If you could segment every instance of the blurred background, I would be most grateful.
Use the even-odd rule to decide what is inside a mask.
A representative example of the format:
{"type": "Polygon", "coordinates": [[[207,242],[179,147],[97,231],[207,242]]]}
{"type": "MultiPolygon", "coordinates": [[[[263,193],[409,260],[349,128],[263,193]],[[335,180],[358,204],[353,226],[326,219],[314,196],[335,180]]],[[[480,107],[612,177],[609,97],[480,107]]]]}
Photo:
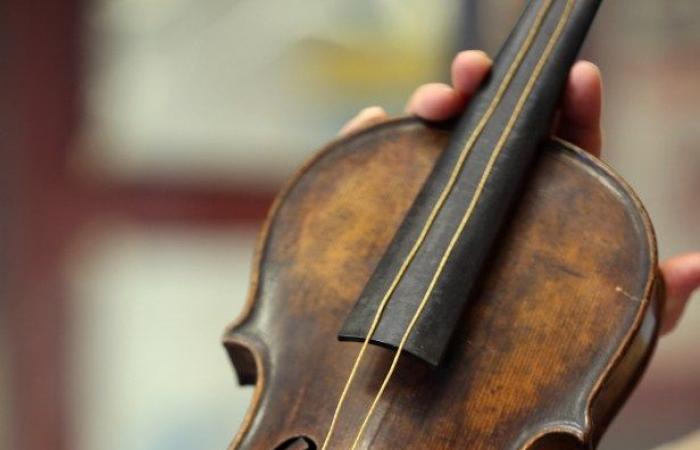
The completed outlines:
{"type": "MultiPolygon", "coordinates": [[[[228,0],[72,0],[45,2],[6,0],[0,4],[0,225],[2,229],[0,320],[0,449],[26,450],[123,450],[224,449],[235,433],[251,398],[252,388],[239,388],[219,339],[225,326],[238,315],[245,299],[255,236],[276,191],[295,168],[363,106],[377,104],[398,115],[411,90],[421,82],[448,79],[449,60],[458,49],[483,48],[493,54],[517,18],[524,2],[512,0],[228,0]]],[[[605,2],[582,55],[600,65],[605,77],[606,158],[638,191],[657,229],[661,257],[700,247],[700,57],[700,1],[617,0],[605,2]]],[[[603,450],[647,449],[700,427],[700,299],[696,296],[675,334],[662,340],[650,370],[602,443],[603,450]]]]}

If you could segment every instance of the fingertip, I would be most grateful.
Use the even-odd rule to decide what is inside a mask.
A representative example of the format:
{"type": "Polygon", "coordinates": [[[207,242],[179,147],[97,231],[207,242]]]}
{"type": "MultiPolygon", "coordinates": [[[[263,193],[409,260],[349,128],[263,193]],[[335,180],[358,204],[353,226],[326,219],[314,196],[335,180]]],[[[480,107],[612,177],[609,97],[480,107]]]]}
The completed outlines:
{"type": "Polygon", "coordinates": [[[457,53],[454,58],[452,64],[452,69],[468,66],[490,67],[492,64],[492,60],[486,52],[481,50],[472,49],[468,50],[464,50],[457,53]]]}
{"type": "Polygon", "coordinates": [[[602,144],[602,133],[600,124],[602,111],[602,82],[600,70],[595,64],[587,61],[578,61],[572,68],[569,74],[562,100],[559,126],[557,134],[595,155],[600,156],[602,144]]]}
{"type": "Polygon", "coordinates": [[[445,120],[456,116],[464,107],[469,97],[476,91],[491,68],[492,62],[485,52],[478,50],[469,50],[458,53],[454,59],[451,67],[453,87],[442,83],[431,83],[421,86],[413,93],[406,106],[406,113],[414,114],[428,120],[445,120]]]}
{"type": "Polygon", "coordinates": [[[660,268],[664,281],[666,293],[666,298],[664,304],[664,313],[662,317],[661,328],[661,334],[667,334],[675,328],[685,309],[690,297],[700,286],[700,252],[694,252],[677,256],[669,259],[661,264],[660,268]]]}
{"type": "Polygon", "coordinates": [[[700,287],[700,252],[692,252],[673,257],[661,264],[661,269],[667,284],[667,290],[669,295],[679,297],[686,297],[692,294],[693,291],[700,287]]]}
{"type": "Polygon", "coordinates": [[[573,66],[571,71],[572,77],[583,77],[593,82],[600,84],[602,78],[600,68],[594,63],[590,61],[584,60],[578,60],[573,66]]]}
{"type": "Polygon", "coordinates": [[[387,115],[386,111],[382,107],[378,106],[370,106],[363,109],[358,113],[358,117],[371,118],[386,117],[387,115]]]}
{"type": "Polygon", "coordinates": [[[600,120],[602,108],[602,80],[599,68],[593,63],[586,61],[578,61],[571,69],[567,82],[564,98],[563,111],[567,119],[576,125],[590,128],[597,127],[600,120]]]}
{"type": "Polygon", "coordinates": [[[491,68],[493,63],[490,57],[484,52],[480,50],[466,50],[458,53],[453,60],[451,68],[451,73],[452,83],[455,89],[467,96],[472,95],[479,87],[491,68]]]}
{"type": "Polygon", "coordinates": [[[382,107],[376,106],[371,106],[363,109],[355,116],[346,123],[341,129],[338,134],[340,136],[345,136],[376,123],[386,120],[388,116],[386,112],[382,107]]]}
{"type": "Polygon", "coordinates": [[[437,121],[449,119],[457,114],[463,108],[466,101],[465,96],[448,85],[441,83],[431,83],[420,86],[413,94],[406,107],[406,113],[414,114],[425,119],[437,121]]]}

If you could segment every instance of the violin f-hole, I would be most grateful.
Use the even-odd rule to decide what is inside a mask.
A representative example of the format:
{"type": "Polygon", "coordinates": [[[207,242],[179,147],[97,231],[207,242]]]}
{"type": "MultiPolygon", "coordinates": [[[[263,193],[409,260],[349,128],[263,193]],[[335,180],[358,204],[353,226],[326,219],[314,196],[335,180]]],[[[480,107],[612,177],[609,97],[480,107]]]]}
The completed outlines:
{"type": "Polygon", "coordinates": [[[297,436],[288,439],[274,448],[274,450],[317,450],[317,445],[311,439],[306,436],[297,436]]]}

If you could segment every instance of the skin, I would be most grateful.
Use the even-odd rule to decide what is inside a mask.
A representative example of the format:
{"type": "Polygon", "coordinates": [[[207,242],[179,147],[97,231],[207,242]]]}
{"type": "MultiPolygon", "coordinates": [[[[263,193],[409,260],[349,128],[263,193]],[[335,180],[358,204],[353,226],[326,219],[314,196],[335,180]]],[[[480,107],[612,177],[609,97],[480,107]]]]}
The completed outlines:
{"type": "MultiPolygon", "coordinates": [[[[554,134],[584,149],[594,155],[600,157],[602,145],[601,115],[602,107],[602,82],[599,68],[590,62],[580,60],[571,69],[555,121],[554,134]]],[[[418,87],[410,96],[405,112],[425,119],[437,121],[449,119],[459,114],[464,108],[490,70],[492,61],[483,51],[470,50],[458,53],[451,65],[451,85],[440,83],[429,83],[418,87]]],[[[680,318],[693,291],[700,287],[700,252],[689,252],[665,260],[659,266],[666,283],[666,295],[665,310],[662,319],[661,333],[665,335],[674,329],[680,318]]],[[[374,106],[363,109],[342,128],[339,134],[343,136],[388,119],[388,114],[380,107],[374,106]]]]}

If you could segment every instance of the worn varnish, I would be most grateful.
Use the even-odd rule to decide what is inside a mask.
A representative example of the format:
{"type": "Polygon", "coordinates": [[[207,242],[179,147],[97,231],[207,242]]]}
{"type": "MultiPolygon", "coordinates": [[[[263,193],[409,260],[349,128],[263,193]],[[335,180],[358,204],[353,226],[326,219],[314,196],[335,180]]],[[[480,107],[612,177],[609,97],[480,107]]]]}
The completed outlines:
{"type": "MultiPolygon", "coordinates": [[[[656,275],[656,250],[650,223],[641,205],[626,185],[597,159],[559,140],[550,140],[539,158],[480,283],[442,364],[435,368],[409,355],[404,356],[361,441],[361,449],[583,449],[594,445],[638,378],[652,350],[657,331],[661,281],[656,275]]],[[[337,341],[335,336],[449,137],[449,130],[414,119],[402,119],[382,124],[330,144],[305,165],[277,200],[261,235],[247,308],[223,337],[241,383],[256,383],[254,400],[231,449],[317,448],[322,443],[339,396],[361,344],[337,341]]],[[[393,350],[370,346],[351,389],[329,448],[348,449],[393,357],[393,350]]]]}

